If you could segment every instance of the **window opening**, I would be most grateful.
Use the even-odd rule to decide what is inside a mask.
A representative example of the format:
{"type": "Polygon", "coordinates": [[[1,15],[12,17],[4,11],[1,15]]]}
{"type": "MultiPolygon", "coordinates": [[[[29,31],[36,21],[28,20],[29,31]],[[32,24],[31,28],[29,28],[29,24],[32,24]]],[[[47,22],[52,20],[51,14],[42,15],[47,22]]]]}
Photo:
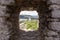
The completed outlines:
{"type": "Polygon", "coordinates": [[[19,15],[19,28],[20,30],[29,31],[33,31],[38,30],[39,26],[39,19],[38,12],[34,10],[35,11],[21,11],[19,15]]]}

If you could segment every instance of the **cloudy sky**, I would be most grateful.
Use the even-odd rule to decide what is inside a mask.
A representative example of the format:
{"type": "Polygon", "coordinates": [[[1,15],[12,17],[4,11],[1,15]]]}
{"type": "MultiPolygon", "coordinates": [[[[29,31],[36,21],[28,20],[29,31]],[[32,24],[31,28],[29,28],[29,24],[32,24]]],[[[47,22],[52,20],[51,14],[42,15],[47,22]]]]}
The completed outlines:
{"type": "Polygon", "coordinates": [[[33,16],[38,15],[38,12],[36,11],[22,11],[21,10],[20,15],[32,15],[33,16]]]}

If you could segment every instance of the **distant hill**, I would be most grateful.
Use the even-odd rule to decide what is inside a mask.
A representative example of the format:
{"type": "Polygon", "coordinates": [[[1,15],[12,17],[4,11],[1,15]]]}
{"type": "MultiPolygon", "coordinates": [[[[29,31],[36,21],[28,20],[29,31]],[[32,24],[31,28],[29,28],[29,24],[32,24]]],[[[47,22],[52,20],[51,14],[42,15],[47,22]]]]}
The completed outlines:
{"type": "Polygon", "coordinates": [[[28,15],[21,15],[18,17],[23,19],[26,18],[30,18],[28,17],[33,18],[38,18],[38,16],[34,16],[28,15]]]}

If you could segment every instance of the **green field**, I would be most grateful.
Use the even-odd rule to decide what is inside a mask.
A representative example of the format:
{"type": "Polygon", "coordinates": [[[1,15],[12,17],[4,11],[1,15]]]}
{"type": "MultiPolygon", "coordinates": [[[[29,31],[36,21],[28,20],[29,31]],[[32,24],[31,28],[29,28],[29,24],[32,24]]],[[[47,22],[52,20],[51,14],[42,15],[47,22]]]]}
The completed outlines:
{"type": "Polygon", "coordinates": [[[32,30],[37,30],[38,28],[38,21],[36,20],[31,20],[29,21],[30,20],[24,22],[26,26],[26,29],[29,30],[29,29],[32,30]]]}

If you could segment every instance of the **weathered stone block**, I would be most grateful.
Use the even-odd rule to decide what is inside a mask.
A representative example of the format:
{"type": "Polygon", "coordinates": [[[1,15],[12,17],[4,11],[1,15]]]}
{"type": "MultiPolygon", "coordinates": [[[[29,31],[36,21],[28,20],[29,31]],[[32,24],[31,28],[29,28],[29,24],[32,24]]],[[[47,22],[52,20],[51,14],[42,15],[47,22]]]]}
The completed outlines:
{"type": "Polygon", "coordinates": [[[14,0],[0,0],[0,4],[4,5],[8,5],[11,4],[11,6],[14,2],[14,0]]]}
{"type": "Polygon", "coordinates": [[[59,18],[60,16],[60,10],[55,10],[53,11],[52,12],[52,17],[57,18],[59,18]]]}
{"type": "Polygon", "coordinates": [[[60,9],[60,5],[56,4],[58,5],[55,4],[53,5],[50,6],[50,7],[55,10],[59,10],[60,9]]]}
{"type": "Polygon", "coordinates": [[[45,37],[46,39],[47,40],[60,40],[60,38],[49,37],[45,37]]]}
{"type": "Polygon", "coordinates": [[[50,24],[52,29],[54,30],[58,30],[59,32],[60,28],[60,22],[51,22],[50,24]]]}
{"type": "Polygon", "coordinates": [[[0,23],[4,23],[5,21],[5,16],[4,18],[0,17],[0,23]]]}
{"type": "Polygon", "coordinates": [[[9,34],[7,25],[1,24],[0,25],[0,40],[8,40],[10,35],[9,34]]]}
{"type": "Polygon", "coordinates": [[[49,0],[53,3],[55,3],[60,4],[60,0],[49,0]]]}
{"type": "Polygon", "coordinates": [[[48,37],[49,36],[54,36],[52,35],[57,36],[58,36],[58,33],[53,31],[51,31],[47,32],[48,37]]]}
{"type": "Polygon", "coordinates": [[[2,16],[6,15],[6,6],[0,6],[0,16],[2,16]]]}

